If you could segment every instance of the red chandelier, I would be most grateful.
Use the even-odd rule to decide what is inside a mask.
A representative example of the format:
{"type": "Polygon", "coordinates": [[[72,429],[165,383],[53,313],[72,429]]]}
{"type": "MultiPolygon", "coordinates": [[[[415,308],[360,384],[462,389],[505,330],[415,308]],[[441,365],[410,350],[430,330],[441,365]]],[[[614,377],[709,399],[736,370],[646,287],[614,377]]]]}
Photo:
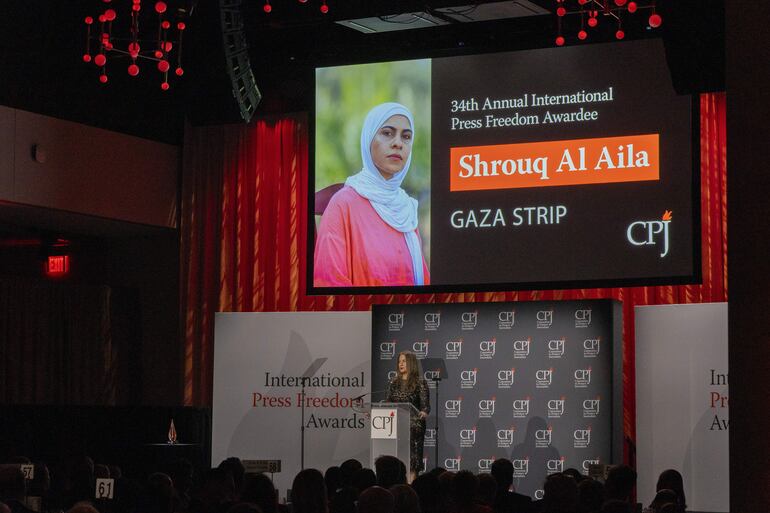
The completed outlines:
{"type": "MultiPolygon", "coordinates": [[[[268,14],[271,13],[273,8],[271,4],[271,0],[264,0],[263,11],[268,14]]],[[[326,0],[322,0],[319,9],[321,13],[326,14],[329,12],[329,7],[326,0]]],[[[309,0],[298,0],[299,3],[303,4],[307,4],[309,0]]]]}
{"type": "Polygon", "coordinates": [[[662,18],[656,11],[655,0],[644,1],[614,0],[556,0],[556,9],[558,33],[554,43],[558,46],[565,45],[565,38],[563,32],[563,19],[567,16],[580,16],[580,28],[576,35],[578,40],[583,41],[588,39],[589,33],[587,29],[594,29],[609,22],[615,29],[615,38],[619,40],[624,39],[625,35],[623,28],[623,23],[635,14],[642,12],[648,15],[647,22],[649,28],[659,28],[662,23],[662,18]],[[609,20],[600,22],[600,16],[609,20]]]}
{"type": "Polygon", "coordinates": [[[113,24],[118,17],[116,10],[112,8],[112,0],[103,0],[106,9],[95,17],[87,16],[84,20],[86,27],[86,39],[85,52],[82,58],[84,62],[94,64],[100,68],[99,79],[101,83],[108,83],[107,64],[119,57],[128,57],[127,73],[134,78],[140,74],[140,62],[148,61],[154,64],[161,77],[161,89],[168,90],[170,86],[169,81],[172,60],[176,63],[172,74],[181,77],[184,72],[181,63],[183,33],[186,28],[187,10],[180,8],[170,15],[167,3],[163,1],[154,2],[154,10],[157,15],[157,33],[153,39],[140,39],[140,14],[143,8],[141,0],[131,0],[127,15],[130,21],[128,34],[126,38],[113,37],[113,24]]]}

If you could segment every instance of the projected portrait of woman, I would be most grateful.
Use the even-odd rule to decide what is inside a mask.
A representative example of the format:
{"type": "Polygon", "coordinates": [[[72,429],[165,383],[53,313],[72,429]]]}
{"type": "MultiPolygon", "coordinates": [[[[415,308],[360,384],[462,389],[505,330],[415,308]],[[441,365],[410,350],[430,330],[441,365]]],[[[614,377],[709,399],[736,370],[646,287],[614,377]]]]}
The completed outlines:
{"type": "Polygon", "coordinates": [[[417,286],[429,284],[429,271],[423,254],[418,227],[418,202],[404,191],[401,185],[409,170],[415,133],[413,114],[399,103],[384,103],[375,107],[367,114],[361,133],[360,148],[363,166],[359,172],[347,178],[344,185],[331,199],[321,219],[317,235],[314,258],[314,286],[319,287],[346,287],[417,286]]]}

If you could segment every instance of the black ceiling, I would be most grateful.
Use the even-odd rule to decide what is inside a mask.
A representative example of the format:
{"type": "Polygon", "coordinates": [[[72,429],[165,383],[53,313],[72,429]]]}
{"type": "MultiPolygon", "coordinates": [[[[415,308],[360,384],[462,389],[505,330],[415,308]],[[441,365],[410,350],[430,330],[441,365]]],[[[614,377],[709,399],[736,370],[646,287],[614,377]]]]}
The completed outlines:
{"type": "MultiPolygon", "coordinates": [[[[232,97],[224,61],[219,16],[219,0],[167,0],[169,6],[194,7],[185,36],[185,76],[165,92],[159,89],[160,80],[147,68],[134,80],[126,74],[124,64],[110,68],[109,84],[98,83],[98,69],[81,61],[85,45],[84,16],[97,14],[106,4],[101,0],[36,1],[4,0],[0,5],[0,104],[172,143],[181,143],[186,118],[196,125],[239,121],[237,107],[232,97]]],[[[468,0],[415,1],[395,0],[327,0],[331,11],[325,15],[318,10],[322,0],[309,0],[305,5],[296,0],[270,0],[274,10],[268,15],[261,10],[265,0],[243,0],[242,8],[254,75],[264,96],[257,115],[307,110],[312,106],[314,66],[360,62],[552,46],[556,28],[555,16],[546,15],[368,35],[337,25],[334,20],[373,16],[381,16],[475,3],[468,0]]],[[[656,36],[665,38],[674,80],[683,91],[719,89],[723,87],[724,14],[723,1],[658,0],[659,11],[664,17],[664,26],[652,35],[641,22],[625,25],[627,39],[656,36]]],[[[594,42],[613,40],[614,29],[591,36],[594,42]]],[[[113,0],[112,5],[119,13],[127,7],[129,0],[113,0]]],[[[532,2],[551,9],[556,2],[545,0],[532,2]]],[[[155,0],[144,0],[144,9],[149,12],[155,0]]]]}

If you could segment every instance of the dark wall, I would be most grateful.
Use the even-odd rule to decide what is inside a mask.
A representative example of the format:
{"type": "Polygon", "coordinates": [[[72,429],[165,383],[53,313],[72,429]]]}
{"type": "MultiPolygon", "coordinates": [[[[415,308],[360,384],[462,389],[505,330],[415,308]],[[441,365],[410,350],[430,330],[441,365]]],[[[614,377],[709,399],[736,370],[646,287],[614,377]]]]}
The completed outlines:
{"type": "MultiPolygon", "coordinates": [[[[116,238],[70,235],[62,236],[70,241],[71,271],[69,277],[54,280],[44,275],[43,268],[45,253],[38,242],[45,242],[45,237],[23,231],[3,235],[4,244],[0,248],[0,279],[7,277],[33,284],[56,286],[78,285],[73,291],[81,290],[85,287],[110,287],[114,292],[111,296],[112,305],[114,329],[125,336],[119,355],[120,360],[114,386],[122,387],[116,397],[116,404],[151,405],[181,405],[181,348],[179,332],[178,264],[179,256],[177,231],[168,230],[157,233],[116,238]]],[[[71,370],[38,368],[36,372],[60,372],[63,380],[71,370]]]]}
{"type": "Polygon", "coordinates": [[[170,462],[181,457],[189,459],[198,470],[210,468],[210,453],[211,415],[208,409],[163,407],[0,406],[0,416],[3,420],[3,428],[0,434],[0,462],[21,455],[53,465],[55,471],[82,455],[90,456],[96,463],[116,464],[122,468],[124,475],[133,478],[145,478],[149,473],[163,469],[170,462]],[[171,446],[166,443],[171,419],[173,418],[179,444],[171,446]]]}
{"type": "Polygon", "coordinates": [[[770,175],[767,164],[770,159],[770,90],[766,87],[770,80],[770,44],[765,33],[770,15],[770,5],[766,2],[752,4],[751,10],[739,2],[727,3],[727,43],[728,239],[729,324],[730,424],[730,495],[731,511],[737,513],[764,513],[770,509],[770,467],[767,462],[770,455],[770,417],[767,413],[767,402],[770,397],[770,218],[768,214],[770,187],[770,175]]]}
{"type": "MultiPolygon", "coordinates": [[[[2,49],[0,53],[0,69],[4,70],[0,86],[0,105],[4,105],[173,144],[180,144],[183,138],[183,116],[185,101],[185,80],[172,81],[172,89],[161,91],[159,75],[145,60],[142,73],[135,81],[126,72],[127,60],[116,57],[108,66],[109,84],[99,83],[99,67],[82,61],[86,43],[86,27],[83,21],[86,15],[95,17],[106,8],[102,1],[76,0],[64,2],[32,2],[25,0],[8,0],[3,2],[0,20],[0,34],[2,49]]],[[[114,37],[126,38],[125,14],[130,1],[114,8],[120,12],[114,37]]],[[[149,1],[143,10],[148,20],[156,16],[149,1]]],[[[194,36],[196,25],[191,25],[189,32],[194,36]]]]}
{"type": "Polygon", "coordinates": [[[137,292],[140,318],[136,320],[141,328],[140,355],[139,362],[142,370],[141,401],[137,404],[154,405],[181,405],[182,347],[182,335],[179,331],[179,243],[176,231],[162,236],[138,237],[113,241],[108,247],[113,267],[110,276],[112,282],[122,287],[129,287],[137,292]]]}

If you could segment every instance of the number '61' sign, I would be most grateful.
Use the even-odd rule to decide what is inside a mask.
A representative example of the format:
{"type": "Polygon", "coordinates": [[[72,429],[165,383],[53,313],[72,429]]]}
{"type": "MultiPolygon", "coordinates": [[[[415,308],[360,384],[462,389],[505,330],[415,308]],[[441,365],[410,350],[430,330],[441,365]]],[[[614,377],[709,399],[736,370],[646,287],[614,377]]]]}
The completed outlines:
{"type": "Polygon", "coordinates": [[[113,499],[114,493],[114,484],[115,480],[111,478],[96,478],[95,495],[95,499],[113,499]]]}

